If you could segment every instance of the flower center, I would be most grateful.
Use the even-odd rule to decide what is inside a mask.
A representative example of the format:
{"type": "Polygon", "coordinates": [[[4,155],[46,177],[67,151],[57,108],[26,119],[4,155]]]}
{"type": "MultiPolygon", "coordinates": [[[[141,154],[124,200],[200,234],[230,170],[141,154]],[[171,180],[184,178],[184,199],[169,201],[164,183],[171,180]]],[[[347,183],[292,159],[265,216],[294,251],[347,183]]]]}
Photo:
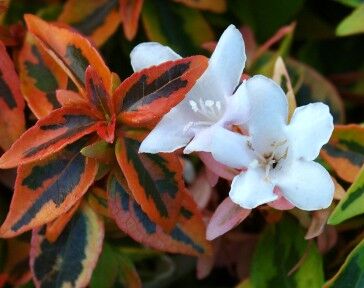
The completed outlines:
{"type": "Polygon", "coordinates": [[[257,157],[253,164],[254,165],[262,167],[265,171],[265,177],[268,181],[269,179],[269,175],[272,170],[280,170],[282,167],[282,161],[280,160],[283,160],[287,158],[288,151],[287,140],[282,140],[284,141],[275,141],[269,146],[273,149],[270,152],[262,154],[258,153],[249,141],[248,144],[249,147],[254,153],[257,157]]]}
{"type": "Polygon", "coordinates": [[[207,120],[197,121],[192,121],[188,123],[187,124],[184,128],[184,133],[186,133],[191,129],[195,128],[197,126],[209,126],[214,123],[218,121],[220,119],[222,107],[220,101],[208,100],[203,100],[201,97],[198,102],[191,100],[188,102],[193,112],[202,116],[207,120]]]}

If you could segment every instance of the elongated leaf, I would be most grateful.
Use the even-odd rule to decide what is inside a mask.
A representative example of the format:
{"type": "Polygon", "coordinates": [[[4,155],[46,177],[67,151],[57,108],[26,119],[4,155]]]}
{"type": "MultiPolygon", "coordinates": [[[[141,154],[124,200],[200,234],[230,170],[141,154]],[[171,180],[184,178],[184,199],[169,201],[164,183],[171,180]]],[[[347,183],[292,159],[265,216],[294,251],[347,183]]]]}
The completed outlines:
{"type": "Polygon", "coordinates": [[[178,217],[184,190],[184,186],[181,166],[178,157],[173,154],[139,154],[138,151],[141,140],[130,135],[125,135],[125,137],[118,139],[115,149],[117,159],[122,171],[125,176],[135,201],[139,204],[144,212],[155,222],[166,230],[170,230],[175,224],[178,217]]]}
{"type": "Polygon", "coordinates": [[[67,145],[74,142],[82,137],[95,131],[99,128],[99,124],[87,108],[76,108],[66,107],[55,110],[48,116],[38,121],[33,127],[26,131],[0,159],[0,168],[7,168],[14,167],[20,164],[24,164],[50,155],[58,151],[67,145]]]}
{"type": "Polygon", "coordinates": [[[139,19],[143,5],[143,0],[119,0],[120,12],[121,17],[125,36],[130,41],[134,38],[137,32],[139,19]]]}
{"type": "Polygon", "coordinates": [[[137,288],[142,287],[142,284],[138,274],[132,262],[128,258],[127,256],[122,254],[119,249],[105,243],[104,244],[103,250],[96,267],[93,273],[90,285],[91,288],[97,288],[101,287],[106,288],[118,287],[119,285],[126,288],[137,288]]]}
{"type": "Polygon", "coordinates": [[[85,203],[73,217],[65,229],[56,242],[50,243],[45,237],[45,227],[43,227],[33,230],[31,245],[31,254],[30,264],[34,281],[37,287],[52,287],[56,288],[67,287],[86,287],[91,278],[92,273],[101,252],[104,234],[103,222],[98,217],[85,203]]]}
{"type": "Polygon", "coordinates": [[[19,80],[13,64],[6,51],[6,49],[2,42],[0,42],[0,114],[0,147],[6,151],[11,145],[23,132],[25,128],[24,107],[24,101],[19,88],[19,80]]]}
{"type": "Polygon", "coordinates": [[[344,197],[335,208],[328,221],[329,224],[336,225],[344,221],[353,217],[364,213],[364,164],[362,168],[354,183],[350,187],[344,197]]]}
{"type": "Polygon", "coordinates": [[[66,89],[68,81],[68,76],[61,68],[43,49],[36,46],[34,38],[28,33],[25,39],[23,46],[19,55],[20,81],[22,93],[27,101],[29,106],[38,119],[47,116],[51,111],[60,107],[61,106],[56,97],[56,89],[66,89]]]}
{"type": "Polygon", "coordinates": [[[116,109],[120,120],[129,125],[138,126],[148,123],[155,122],[183,99],[207,67],[207,58],[202,56],[194,56],[179,60],[166,62],[160,65],[145,69],[139,72],[135,73],[124,81],[115,92],[116,104],[116,109]]]}
{"type": "Polygon", "coordinates": [[[226,1],[224,0],[173,0],[176,2],[182,3],[193,8],[201,9],[205,10],[209,10],[213,12],[220,13],[224,12],[226,9],[226,1]]]}
{"type": "Polygon", "coordinates": [[[181,208],[178,210],[179,216],[177,223],[170,232],[164,232],[162,228],[150,219],[143,211],[136,201],[134,201],[128,188],[125,182],[121,183],[115,176],[111,175],[108,185],[109,201],[109,208],[118,226],[122,230],[135,240],[145,245],[160,250],[175,253],[179,253],[196,256],[208,254],[207,255],[211,254],[211,248],[210,244],[205,238],[205,226],[202,217],[193,201],[187,193],[184,193],[181,208]]]}
{"type": "Polygon", "coordinates": [[[346,36],[360,33],[364,33],[364,4],[362,4],[356,8],[352,13],[343,20],[339,24],[336,30],[336,35],[341,36],[346,36]]]}
{"type": "Polygon", "coordinates": [[[66,28],[61,28],[50,24],[33,15],[25,15],[25,20],[29,30],[39,41],[44,48],[53,58],[66,72],[75,83],[80,90],[80,91],[84,91],[85,81],[85,70],[90,65],[96,69],[108,91],[111,92],[112,86],[112,78],[111,73],[105,64],[103,60],[97,51],[86,38],[75,32],[66,28]]]}
{"type": "Polygon", "coordinates": [[[106,89],[101,77],[97,74],[97,70],[94,67],[90,66],[86,70],[86,92],[91,107],[96,111],[100,113],[102,117],[110,118],[113,112],[113,105],[111,97],[106,89]]]}
{"type": "Polygon", "coordinates": [[[58,19],[58,20],[69,24],[75,28],[84,35],[90,37],[97,46],[101,46],[116,30],[120,23],[120,17],[117,8],[117,0],[98,0],[94,1],[72,0],[68,0],[64,6],[61,14],[58,19]]]}
{"type": "Polygon", "coordinates": [[[328,144],[324,146],[324,148],[321,152],[321,157],[327,162],[340,178],[352,183],[357,176],[364,162],[364,126],[360,125],[352,124],[350,125],[336,125],[333,133],[328,144]]]}
{"type": "Polygon", "coordinates": [[[322,287],[324,277],[322,263],[322,259],[314,242],[308,242],[304,240],[304,232],[297,222],[290,218],[286,218],[277,224],[267,227],[257,245],[251,268],[251,277],[252,287],[258,288],[263,287],[296,287],[300,288],[315,287],[322,287]],[[299,263],[301,265],[295,266],[299,263]]]}
{"type": "Polygon", "coordinates": [[[108,207],[108,200],[107,191],[99,187],[92,187],[87,195],[87,199],[88,203],[93,210],[104,217],[111,218],[111,216],[108,207]]]}
{"type": "Polygon", "coordinates": [[[328,281],[324,286],[326,288],[339,288],[354,287],[358,287],[358,288],[363,286],[364,272],[364,267],[363,263],[364,257],[364,240],[359,243],[346,259],[344,264],[342,265],[340,269],[333,278],[328,281]]]}
{"type": "Polygon", "coordinates": [[[18,174],[16,182],[14,195],[11,203],[10,210],[4,223],[1,227],[0,232],[2,237],[11,237],[51,221],[71,208],[84,194],[92,183],[97,172],[97,164],[95,160],[84,157],[79,152],[81,148],[85,143],[85,139],[82,139],[77,142],[68,146],[58,153],[43,160],[20,166],[18,169],[18,174]]]}

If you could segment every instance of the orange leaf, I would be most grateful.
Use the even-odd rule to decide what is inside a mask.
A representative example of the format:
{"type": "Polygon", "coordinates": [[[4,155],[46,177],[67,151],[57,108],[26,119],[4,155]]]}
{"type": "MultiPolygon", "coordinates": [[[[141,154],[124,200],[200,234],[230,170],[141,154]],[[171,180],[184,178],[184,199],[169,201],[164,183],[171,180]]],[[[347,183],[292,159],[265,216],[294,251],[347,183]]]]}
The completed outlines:
{"type": "Polygon", "coordinates": [[[24,133],[12,146],[9,150],[4,153],[0,159],[0,168],[9,168],[14,167],[20,164],[24,164],[45,157],[54,153],[71,143],[90,133],[95,132],[100,124],[88,110],[90,109],[65,107],[53,111],[50,115],[40,120],[31,128],[24,133]]]}
{"type": "Polygon", "coordinates": [[[95,160],[83,156],[78,152],[85,144],[87,139],[82,139],[77,142],[68,146],[64,149],[56,154],[43,160],[35,162],[30,164],[19,166],[17,179],[16,179],[14,195],[11,203],[9,212],[5,221],[0,230],[1,237],[12,237],[46,223],[48,223],[67,211],[82,197],[92,183],[96,175],[98,166],[95,160]]]}
{"type": "Polygon", "coordinates": [[[131,192],[128,188],[125,181],[120,182],[112,173],[108,185],[109,205],[111,213],[120,229],[126,233],[135,240],[147,246],[163,251],[174,253],[179,253],[196,256],[206,255],[210,255],[212,252],[211,244],[205,239],[205,225],[203,221],[202,216],[196,205],[187,193],[183,193],[182,205],[178,212],[178,220],[175,226],[169,232],[165,232],[160,226],[151,220],[148,216],[134,200],[131,196],[131,192]]]}
{"type": "Polygon", "coordinates": [[[1,41],[0,44],[0,112],[0,147],[7,150],[11,145],[23,132],[25,128],[24,107],[24,101],[19,88],[19,80],[12,61],[8,55],[5,47],[1,41]]]}
{"type": "Polygon", "coordinates": [[[43,47],[66,72],[75,83],[82,93],[84,92],[85,80],[85,70],[90,65],[94,67],[102,79],[109,92],[111,93],[112,85],[112,78],[111,73],[105,64],[102,58],[97,51],[88,40],[79,34],[67,28],[61,28],[48,23],[33,15],[27,14],[25,18],[29,31],[38,39],[43,47]]]}
{"type": "Polygon", "coordinates": [[[37,46],[33,37],[28,33],[25,40],[19,55],[19,62],[21,89],[30,108],[35,115],[39,119],[48,115],[51,111],[60,107],[61,106],[56,97],[56,89],[66,89],[68,81],[68,76],[61,68],[42,48],[37,46]]]}
{"type": "Polygon", "coordinates": [[[144,212],[156,223],[165,229],[170,230],[175,224],[177,220],[185,187],[183,182],[182,169],[181,165],[177,156],[171,153],[149,154],[139,154],[138,150],[142,139],[140,135],[132,135],[129,133],[118,139],[115,148],[116,157],[122,171],[125,176],[132,194],[135,200],[141,207],[144,212]]]}
{"type": "Polygon", "coordinates": [[[226,1],[224,0],[173,0],[176,2],[182,3],[190,7],[200,9],[207,10],[218,13],[222,13],[226,11],[226,1]]]}
{"type": "Polygon", "coordinates": [[[127,39],[130,41],[134,38],[137,32],[139,19],[143,5],[143,0],[120,0],[119,4],[120,8],[120,13],[123,24],[124,33],[127,39]]]}
{"type": "Polygon", "coordinates": [[[194,56],[178,60],[166,62],[160,65],[144,69],[139,72],[135,73],[124,81],[117,89],[114,95],[118,117],[123,122],[131,126],[139,126],[158,121],[161,117],[177,104],[184,99],[184,98],[207,67],[208,63],[207,58],[202,56],[194,56]]]}

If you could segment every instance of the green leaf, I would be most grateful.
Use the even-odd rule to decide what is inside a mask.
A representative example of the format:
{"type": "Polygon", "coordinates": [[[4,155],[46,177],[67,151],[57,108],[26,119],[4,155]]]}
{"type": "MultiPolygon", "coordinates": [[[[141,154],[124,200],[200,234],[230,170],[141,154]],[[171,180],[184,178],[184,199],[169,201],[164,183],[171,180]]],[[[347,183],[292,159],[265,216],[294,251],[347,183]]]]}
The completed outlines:
{"type": "Polygon", "coordinates": [[[345,196],[339,203],[329,218],[328,223],[332,225],[336,225],[344,221],[353,217],[364,213],[364,166],[363,166],[358,176],[354,182],[350,187],[347,192],[345,196]]]}
{"type": "Polygon", "coordinates": [[[268,226],[262,234],[253,257],[251,273],[251,280],[252,286],[256,288],[264,287],[300,287],[304,288],[311,287],[321,287],[323,283],[324,279],[322,263],[322,259],[314,242],[307,242],[304,238],[304,232],[297,222],[291,218],[286,218],[277,224],[268,226]],[[294,267],[298,268],[292,272],[291,271],[294,267]]]}
{"type": "Polygon", "coordinates": [[[135,269],[134,265],[127,256],[120,253],[120,250],[104,242],[103,250],[96,267],[93,273],[90,285],[91,288],[104,287],[102,288],[121,287],[140,287],[141,283],[140,279],[135,269]]]}
{"type": "Polygon", "coordinates": [[[354,250],[350,253],[345,262],[335,276],[326,283],[324,287],[327,288],[340,288],[355,287],[359,288],[364,286],[364,240],[358,244],[354,250]]]}
{"type": "Polygon", "coordinates": [[[363,2],[364,4],[364,1],[362,0],[336,0],[336,1],[341,3],[347,6],[354,7],[354,8],[360,6],[363,2]]]}
{"type": "Polygon", "coordinates": [[[336,30],[336,35],[341,36],[346,36],[354,34],[363,33],[364,31],[364,4],[363,4],[359,6],[352,12],[352,13],[341,21],[338,26],[336,30]]]}

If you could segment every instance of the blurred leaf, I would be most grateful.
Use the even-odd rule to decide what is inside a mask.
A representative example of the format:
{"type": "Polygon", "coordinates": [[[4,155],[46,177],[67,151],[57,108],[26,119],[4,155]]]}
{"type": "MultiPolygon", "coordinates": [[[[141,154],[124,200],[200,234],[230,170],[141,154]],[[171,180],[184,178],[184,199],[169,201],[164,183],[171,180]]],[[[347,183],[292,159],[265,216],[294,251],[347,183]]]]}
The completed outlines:
{"type": "Polygon", "coordinates": [[[182,3],[190,7],[205,10],[209,10],[212,12],[220,13],[225,12],[226,8],[226,0],[173,0],[176,2],[182,3]]]}
{"type": "Polygon", "coordinates": [[[277,224],[268,226],[262,234],[260,239],[252,262],[251,279],[252,286],[256,288],[275,287],[300,287],[304,288],[311,287],[321,287],[324,280],[322,261],[321,257],[314,242],[307,242],[304,238],[304,231],[296,221],[287,217],[277,224]]]}
{"type": "Polygon", "coordinates": [[[213,32],[209,24],[198,10],[191,9],[165,0],[145,0],[145,2],[142,13],[143,25],[149,40],[159,42],[162,44],[168,45],[184,54],[196,54],[196,52],[203,43],[215,40],[213,32]]]}
{"type": "Polygon", "coordinates": [[[121,16],[124,33],[126,37],[129,41],[133,40],[137,32],[139,24],[139,19],[143,5],[143,0],[119,0],[120,12],[120,16],[121,16]]]}
{"type": "Polygon", "coordinates": [[[97,46],[101,46],[116,30],[120,23],[120,16],[117,10],[117,0],[95,0],[91,1],[75,0],[68,0],[65,4],[62,12],[58,19],[60,21],[69,24],[84,35],[90,37],[97,46]]]}
{"type": "Polygon", "coordinates": [[[59,238],[53,243],[48,242],[45,237],[45,226],[34,230],[33,229],[30,264],[34,281],[37,287],[49,287],[60,288],[69,285],[72,287],[86,287],[91,277],[94,268],[101,252],[104,234],[103,222],[98,217],[96,213],[84,203],[79,210],[73,217],[59,238]]]}
{"type": "Polygon", "coordinates": [[[364,240],[359,243],[346,259],[344,264],[342,265],[340,269],[333,278],[328,281],[324,286],[326,288],[336,288],[363,287],[364,271],[364,240]]]}
{"type": "Polygon", "coordinates": [[[92,288],[96,288],[100,287],[105,288],[119,287],[132,288],[136,288],[141,287],[141,282],[136,270],[133,264],[127,256],[120,253],[120,250],[116,249],[112,246],[106,243],[104,243],[103,249],[95,269],[93,272],[91,281],[90,286],[92,288]]]}
{"type": "Polygon", "coordinates": [[[343,20],[339,24],[336,30],[336,35],[341,36],[346,36],[354,34],[363,33],[364,33],[364,4],[362,4],[362,5],[358,7],[348,16],[343,20]]]}
{"type": "Polygon", "coordinates": [[[355,180],[364,162],[364,126],[355,124],[348,125],[336,125],[333,133],[328,144],[324,146],[320,154],[321,156],[337,174],[342,179],[351,183],[355,180]]]}
{"type": "Polygon", "coordinates": [[[264,0],[257,0],[253,1],[247,0],[233,0],[228,2],[229,4],[229,10],[243,23],[252,27],[255,32],[258,42],[263,42],[271,36],[282,26],[286,25],[292,21],[303,5],[304,0],[297,0],[293,1],[289,0],[272,0],[268,1],[264,0]]]}
{"type": "Polygon", "coordinates": [[[325,78],[311,67],[305,64],[289,58],[285,62],[291,78],[292,86],[294,87],[296,96],[297,106],[305,105],[314,102],[322,102],[328,105],[330,109],[330,113],[333,115],[335,123],[343,123],[345,118],[344,106],[341,98],[334,86],[325,78]]]}
{"type": "Polygon", "coordinates": [[[363,2],[364,4],[364,1],[362,0],[335,0],[345,5],[352,7],[357,7],[361,5],[363,2]]]}
{"type": "Polygon", "coordinates": [[[350,187],[347,192],[345,196],[339,203],[335,208],[328,221],[328,223],[332,225],[336,225],[344,221],[353,217],[364,213],[364,165],[359,174],[354,182],[350,187]]]}

